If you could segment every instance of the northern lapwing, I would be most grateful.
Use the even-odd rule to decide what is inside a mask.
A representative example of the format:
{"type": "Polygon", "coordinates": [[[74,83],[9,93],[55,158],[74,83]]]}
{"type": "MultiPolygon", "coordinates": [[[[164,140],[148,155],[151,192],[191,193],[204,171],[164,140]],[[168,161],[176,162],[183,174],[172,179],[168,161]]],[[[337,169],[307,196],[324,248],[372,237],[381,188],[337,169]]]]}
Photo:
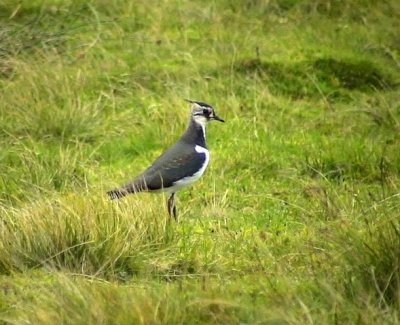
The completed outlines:
{"type": "Polygon", "coordinates": [[[153,164],[130,182],[107,193],[111,199],[119,199],[131,193],[164,191],[169,194],[167,205],[169,215],[176,219],[177,215],[175,203],[175,193],[180,190],[190,185],[199,179],[206,169],[210,159],[210,154],[206,144],[206,138],[205,129],[208,122],[214,120],[224,122],[224,120],[216,115],[214,109],[211,105],[201,102],[190,100],[185,100],[192,104],[189,125],[186,131],[175,145],[171,147],[155,160],[153,164]]]}

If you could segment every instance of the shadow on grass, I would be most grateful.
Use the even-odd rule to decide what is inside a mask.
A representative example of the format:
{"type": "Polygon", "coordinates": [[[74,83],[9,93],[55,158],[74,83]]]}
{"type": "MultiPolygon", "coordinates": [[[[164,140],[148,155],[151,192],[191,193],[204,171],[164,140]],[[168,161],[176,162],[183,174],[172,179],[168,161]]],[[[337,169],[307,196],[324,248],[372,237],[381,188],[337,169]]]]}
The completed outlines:
{"type": "Polygon", "coordinates": [[[249,77],[255,76],[268,83],[268,85],[273,93],[290,96],[293,98],[299,98],[321,96],[329,96],[330,99],[345,99],[350,91],[356,90],[366,92],[378,89],[383,90],[391,88],[395,86],[392,76],[382,69],[378,67],[368,60],[350,61],[331,58],[319,58],[314,60],[303,61],[290,65],[274,62],[268,62],[257,59],[242,60],[237,62],[234,66],[234,72],[249,77]]]}

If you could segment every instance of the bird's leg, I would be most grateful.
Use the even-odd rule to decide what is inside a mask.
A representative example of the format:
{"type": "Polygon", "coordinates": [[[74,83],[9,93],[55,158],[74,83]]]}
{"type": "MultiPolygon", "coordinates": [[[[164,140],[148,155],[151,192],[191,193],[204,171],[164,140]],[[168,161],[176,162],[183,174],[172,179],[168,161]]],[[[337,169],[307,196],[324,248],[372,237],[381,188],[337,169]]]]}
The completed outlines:
{"type": "Polygon", "coordinates": [[[168,211],[169,215],[174,217],[175,220],[177,220],[177,213],[175,203],[175,193],[172,193],[169,198],[168,201],[168,211]]]}

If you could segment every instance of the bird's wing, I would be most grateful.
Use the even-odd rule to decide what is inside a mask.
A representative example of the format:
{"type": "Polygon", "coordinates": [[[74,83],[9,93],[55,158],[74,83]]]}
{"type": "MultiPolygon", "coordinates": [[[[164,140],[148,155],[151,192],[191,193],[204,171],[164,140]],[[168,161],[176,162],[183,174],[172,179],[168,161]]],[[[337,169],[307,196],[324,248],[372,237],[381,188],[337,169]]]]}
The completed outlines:
{"type": "Polygon", "coordinates": [[[180,146],[179,148],[175,146],[166,152],[161,156],[146,170],[132,181],[123,187],[129,192],[154,191],[173,186],[175,182],[185,177],[193,175],[202,167],[206,160],[206,154],[196,152],[193,147],[188,146],[184,147],[180,146]]]}

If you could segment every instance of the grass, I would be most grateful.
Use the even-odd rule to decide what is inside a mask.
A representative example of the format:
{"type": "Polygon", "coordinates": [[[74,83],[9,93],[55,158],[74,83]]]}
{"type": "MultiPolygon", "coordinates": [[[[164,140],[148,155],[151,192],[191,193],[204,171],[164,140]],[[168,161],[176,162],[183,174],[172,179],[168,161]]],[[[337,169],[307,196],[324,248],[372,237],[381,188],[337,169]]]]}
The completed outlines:
{"type": "Polygon", "coordinates": [[[400,8],[396,1],[241,1],[138,1],[42,1],[18,2],[4,0],[0,6],[0,274],[0,324],[400,324],[400,243],[399,202],[400,160],[399,51],[397,30],[400,8]],[[192,98],[214,104],[225,125],[210,124],[207,137],[212,153],[211,166],[200,182],[178,195],[179,222],[168,221],[164,195],[140,194],[118,202],[108,202],[105,192],[140,172],[185,130],[189,109],[182,98],[192,98]]]}

